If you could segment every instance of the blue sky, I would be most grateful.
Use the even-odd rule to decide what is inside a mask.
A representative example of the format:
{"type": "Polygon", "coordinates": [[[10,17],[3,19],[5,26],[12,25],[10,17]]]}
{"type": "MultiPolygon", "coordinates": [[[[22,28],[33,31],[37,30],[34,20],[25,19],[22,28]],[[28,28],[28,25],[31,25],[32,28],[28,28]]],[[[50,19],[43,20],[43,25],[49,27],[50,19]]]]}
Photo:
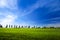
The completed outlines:
{"type": "Polygon", "coordinates": [[[45,25],[49,25],[52,26],[50,25],[54,26],[52,25],[56,26],[60,26],[59,23],[60,25],[60,0],[0,0],[0,24],[4,25],[9,24],[23,25],[35,25],[40,26],[38,25],[42,26],[45,25]]]}

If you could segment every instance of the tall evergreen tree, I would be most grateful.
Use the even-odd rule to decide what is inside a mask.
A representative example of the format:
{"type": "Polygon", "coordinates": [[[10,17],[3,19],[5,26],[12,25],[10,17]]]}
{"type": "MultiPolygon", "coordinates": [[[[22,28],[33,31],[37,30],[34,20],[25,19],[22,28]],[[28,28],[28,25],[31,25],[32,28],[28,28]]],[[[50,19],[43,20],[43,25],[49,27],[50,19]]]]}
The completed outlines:
{"type": "Polygon", "coordinates": [[[6,25],[6,28],[8,28],[8,25],[6,25]]]}
{"type": "Polygon", "coordinates": [[[12,25],[9,25],[9,29],[10,27],[12,25]]]}
{"type": "Polygon", "coordinates": [[[23,28],[23,26],[20,27],[23,28]]]}
{"type": "Polygon", "coordinates": [[[20,29],[20,24],[19,27],[20,29]]]}
{"type": "Polygon", "coordinates": [[[27,28],[27,26],[24,27],[27,28]]]}
{"type": "Polygon", "coordinates": [[[13,25],[11,25],[11,28],[13,28],[13,25]]]}
{"type": "Polygon", "coordinates": [[[32,27],[35,28],[36,28],[36,26],[32,27]]]}
{"type": "Polygon", "coordinates": [[[27,27],[30,28],[30,26],[27,27]]]}
{"type": "Polygon", "coordinates": [[[0,23],[0,28],[2,28],[2,25],[0,23]]]}
{"type": "Polygon", "coordinates": [[[14,27],[18,28],[17,25],[14,27]]]}
{"type": "Polygon", "coordinates": [[[15,25],[12,26],[15,28],[15,25]]]}

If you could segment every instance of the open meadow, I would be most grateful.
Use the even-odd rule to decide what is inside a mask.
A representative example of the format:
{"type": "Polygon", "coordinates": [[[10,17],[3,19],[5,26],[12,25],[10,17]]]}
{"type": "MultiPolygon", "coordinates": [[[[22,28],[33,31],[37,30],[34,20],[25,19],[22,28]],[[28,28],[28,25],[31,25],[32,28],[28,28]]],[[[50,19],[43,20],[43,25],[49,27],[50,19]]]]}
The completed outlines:
{"type": "Polygon", "coordinates": [[[45,29],[39,28],[40,29],[36,28],[0,28],[0,40],[60,40],[60,29],[47,29],[49,28],[45,29]]]}

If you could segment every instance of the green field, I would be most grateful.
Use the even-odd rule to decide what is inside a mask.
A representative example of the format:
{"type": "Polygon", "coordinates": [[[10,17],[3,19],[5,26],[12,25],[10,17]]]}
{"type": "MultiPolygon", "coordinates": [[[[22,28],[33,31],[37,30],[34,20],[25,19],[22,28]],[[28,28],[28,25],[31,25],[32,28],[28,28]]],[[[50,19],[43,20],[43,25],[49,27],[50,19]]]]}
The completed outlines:
{"type": "Polygon", "coordinates": [[[32,29],[28,28],[0,28],[0,40],[60,40],[60,29],[38,29],[30,28],[32,29]]]}

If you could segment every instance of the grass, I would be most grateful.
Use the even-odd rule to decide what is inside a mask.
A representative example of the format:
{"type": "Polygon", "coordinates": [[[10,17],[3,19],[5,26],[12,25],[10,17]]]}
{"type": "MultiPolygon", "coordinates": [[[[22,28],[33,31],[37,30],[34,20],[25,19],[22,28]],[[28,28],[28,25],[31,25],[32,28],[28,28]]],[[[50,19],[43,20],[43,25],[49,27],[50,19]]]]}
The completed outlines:
{"type": "Polygon", "coordinates": [[[0,28],[0,40],[60,40],[60,29],[38,29],[30,28],[32,29],[26,28],[0,28]]]}

